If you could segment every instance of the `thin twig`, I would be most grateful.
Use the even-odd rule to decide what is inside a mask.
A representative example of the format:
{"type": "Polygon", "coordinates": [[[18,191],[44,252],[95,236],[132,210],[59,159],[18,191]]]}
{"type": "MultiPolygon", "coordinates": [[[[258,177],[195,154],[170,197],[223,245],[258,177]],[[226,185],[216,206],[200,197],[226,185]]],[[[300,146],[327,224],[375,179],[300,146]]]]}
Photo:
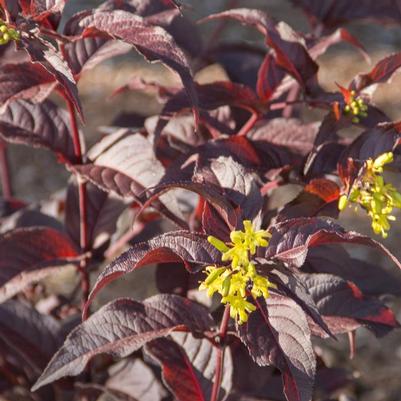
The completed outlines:
{"type": "MultiPolygon", "coordinates": [[[[88,252],[88,238],[87,215],[87,197],[86,182],[83,181],[81,177],[77,176],[79,201],[80,223],[80,246],[82,254],[88,252]]],[[[78,163],[83,163],[83,158],[82,149],[76,115],[73,103],[67,98],[66,98],[70,119],[74,149],[74,153],[78,163]]],[[[88,263],[87,257],[80,262],[79,271],[81,275],[82,305],[82,307],[85,305],[88,299],[90,287],[89,275],[87,267],[88,263]]]]}
{"type": "MultiPolygon", "coordinates": [[[[210,49],[214,47],[221,37],[228,24],[228,20],[227,19],[224,19],[220,20],[217,26],[210,36],[207,44],[206,49],[210,49]]],[[[226,5],[224,9],[229,10],[237,7],[238,5],[238,0],[227,0],[226,5]]]]}
{"type": "Polygon", "coordinates": [[[259,119],[259,115],[258,113],[253,111],[251,116],[238,133],[237,136],[246,136],[248,132],[252,129],[258,120],[259,119]]]}
{"type": "Polygon", "coordinates": [[[0,168],[1,180],[3,199],[7,200],[11,199],[13,194],[12,189],[10,175],[9,165],[7,153],[7,145],[4,141],[0,139],[0,168]]]}
{"type": "Polygon", "coordinates": [[[227,332],[228,324],[230,317],[230,306],[226,305],[222,319],[218,336],[220,345],[219,347],[216,347],[216,359],[214,381],[210,401],[217,401],[220,391],[221,383],[223,368],[224,355],[225,347],[224,343],[227,332]]]}
{"type": "Polygon", "coordinates": [[[129,242],[131,240],[140,233],[142,232],[146,225],[142,222],[135,222],[134,227],[125,233],[105,251],[104,256],[107,259],[111,259],[113,256],[118,254],[124,246],[126,246],[129,242]]]}

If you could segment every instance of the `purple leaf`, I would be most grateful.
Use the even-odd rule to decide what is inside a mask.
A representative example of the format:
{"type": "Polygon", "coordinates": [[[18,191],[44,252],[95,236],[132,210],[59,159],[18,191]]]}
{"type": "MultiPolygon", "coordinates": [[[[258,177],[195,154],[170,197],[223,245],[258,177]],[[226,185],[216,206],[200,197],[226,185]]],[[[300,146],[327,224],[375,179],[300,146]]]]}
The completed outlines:
{"type": "Polygon", "coordinates": [[[166,395],[166,391],[161,384],[151,369],[140,359],[130,359],[128,358],[121,361],[111,367],[108,372],[110,376],[105,385],[106,389],[131,397],[136,400],[147,401],[162,401],[166,395]]]}
{"type": "Polygon", "coordinates": [[[362,166],[365,161],[371,158],[374,159],[383,153],[393,151],[398,144],[401,138],[401,123],[383,123],[372,129],[369,129],[357,137],[349,146],[345,148],[341,155],[338,165],[338,172],[343,182],[347,184],[350,188],[357,177],[362,166]]]}
{"type": "MultiPolygon", "coordinates": [[[[207,339],[198,339],[189,333],[172,333],[171,338],[164,338],[152,341],[146,345],[145,350],[148,353],[159,362],[162,367],[163,378],[166,385],[174,395],[178,401],[206,401],[210,399],[215,371],[214,362],[216,358],[216,348],[207,339]]],[[[226,347],[223,364],[224,366],[219,400],[224,400],[230,392],[232,385],[232,377],[233,369],[230,349],[226,347]]]]}
{"type": "Polygon", "coordinates": [[[58,338],[58,333],[60,329],[59,323],[52,317],[40,314],[37,310],[30,306],[21,302],[10,300],[0,305],[0,340],[5,342],[7,346],[7,351],[21,359],[21,362],[27,365],[34,370],[35,374],[39,374],[46,364],[47,361],[57,349],[59,345],[58,338]]]}
{"type": "Polygon", "coordinates": [[[0,112],[4,112],[9,102],[18,99],[29,99],[34,103],[43,102],[56,86],[56,82],[53,76],[47,72],[45,68],[38,64],[26,63],[21,63],[19,64],[7,64],[0,67],[0,101],[1,105],[0,112]]]}
{"type": "Polygon", "coordinates": [[[77,40],[65,45],[65,57],[70,67],[72,72],[77,79],[84,72],[93,68],[98,64],[110,58],[124,54],[131,50],[131,46],[125,43],[113,40],[109,40],[99,36],[100,37],[90,37],[77,40]]]}
{"type": "Polygon", "coordinates": [[[338,218],[339,213],[338,206],[338,199],[340,195],[340,190],[337,184],[333,181],[322,178],[311,180],[304,188],[304,189],[295,199],[288,203],[281,209],[276,217],[276,222],[279,222],[299,217],[304,217],[325,216],[334,218],[338,218]]]}
{"type": "Polygon", "coordinates": [[[154,263],[160,263],[179,262],[184,264],[188,271],[197,272],[204,266],[220,261],[220,253],[206,240],[206,236],[200,234],[183,231],[177,231],[175,232],[165,233],[146,242],[140,243],[135,245],[116,259],[104,269],[97,279],[92,289],[84,313],[97,293],[106,285],[123,275],[131,272],[146,265],[154,263]]]}
{"type": "Polygon", "coordinates": [[[312,150],[314,141],[318,131],[318,124],[316,123],[303,124],[300,120],[294,119],[275,118],[275,119],[267,121],[265,120],[259,121],[253,130],[248,133],[249,138],[260,143],[270,144],[277,147],[288,149],[293,153],[298,155],[305,156],[312,150]]]}
{"type": "Polygon", "coordinates": [[[258,78],[256,86],[257,90],[257,94],[262,101],[267,102],[271,99],[274,94],[276,90],[280,85],[286,75],[285,70],[278,66],[273,54],[269,52],[265,57],[258,71],[258,78]]]}
{"type": "Polygon", "coordinates": [[[62,92],[65,96],[74,106],[82,120],[83,114],[79,98],[76,83],[72,73],[67,63],[57,49],[49,42],[37,37],[34,39],[29,39],[22,38],[21,41],[24,48],[31,58],[32,62],[41,64],[50,74],[52,74],[60,85],[62,92]]]}
{"type": "Polygon", "coordinates": [[[228,43],[219,44],[215,47],[209,50],[205,55],[206,59],[222,65],[227,73],[231,81],[237,83],[246,85],[252,88],[256,88],[257,84],[257,77],[258,71],[265,56],[266,51],[265,50],[251,44],[243,42],[230,44],[228,43]]]}
{"type": "MultiPolygon", "coordinates": [[[[156,186],[164,175],[164,168],[159,160],[155,156],[153,147],[149,140],[138,133],[133,134],[130,130],[122,129],[106,137],[95,145],[88,153],[89,164],[72,166],[75,170],[105,191],[114,193],[124,198],[137,200],[140,196],[144,194],[146,189],[156,186]]],[[[166,194],[159,199],[163,203],[157,209],[182,226],[187,227],[181,215],[180,209],[174,194],[166,194]]]]}
{"type": "Polygon", "coordinates": [[[18,293],[30,284],[35,283],[53,273],[61,270],[63,266],[79,261],[79,257],[76,249],[66,236],[59,232],[53,229],[45,227],[31,227],[33,228],[18,229],[8,232],[0,237],[0,302],[3,302],[18,293]]]}
{"type": "Polygon", "coordinates": [[[329,29],[348,22],[353,22],[359,19],[372,19],[381,22],[394,22],[398,23],[401,17],[401,12],[399,7],[394,0],[383,0],[379,3],[374,0],[364,0],[362,4],[360,0],[337,0],[334,2],[331,0],[291,0],[294,4],[303,8],[313,25],[321,22],[329,29]]]}
{"type": "Polygon", "coordinates": [[[53,151],[59,155],[62,160],[75,161],[75,156],[74,147],[70,133],[70,126],[68,114],[65,110],[61,109],[49,100],[42,103],[34,104],[26,100],[17,100],[8,105],[4,113],[0,115],[0,134],[3,139],[9,142],[28,145],[36,147],[43,147],[53,151]]]}
{"type": "Polygon", "coordinates": [[[190,99],[194,110],[195,120],[198,121],[198,114],[197,109],[198,101],[195,87],[188,62],[185,55],[175,42],[172,36],[160,27],[150,25],[141,17],[122,10],[117,10],[109,12],[95,11],[93,14],[82,19],[80,26],[84,28],[84,36],[90,36],[93,31],[102,32],[107,34],[116,39],[120,39],[127,43],[132,45],[150,61],[160,61],[178,73],[190,99]]]}
{"type": "MultiPolygon", "coordinates": [[[[111,235],[115,233],[118,218],[126,206],[121,200],[108,193],[101,190],[97,187],[90,183],[87,183],[86,187],[87,199],[87,204],[86,219],[87,227],[88,249],[96,249],[105,242],[110,239],[111,235]]],[[[70,182],[67,193],[65,216],[65,224],[67,232],[77,245],[79,244],[80,234],[80,225],[79,202],[78,189],[75,182],[70,182]]]]}
{"type": "Polygon", "coordinates": [[[347,232],[344,228],[333,222],[327,219],[313,217],[311,218],[300,218],[292,219],[276,225],[271,229],[272,237],[269,242],[265,257],[269,259],[279,260],[291,266],[298,268],[304,264],[309,248],[330,243],[354,243],[372,247],[377,249],[387,256],[401,269],[401,263],[389,250],[380,243],[368,237],[352,231],[347,232]]]}
{"type": "Polygon", "coordinates": [[[320,312],[331,331],[335,334],[343,333],[355,329],[355,320],[357,326],[364,325],[371,329],[378,337],[386,334],[394,328],[399,327],[399,323],[396,320],[393,312],[377,299],[370,297],[366,297],[354,283],[329,274],[300,274],[299,277],[306,287],[314,300],[320,312]]]}
{"type": "MultiPolygon", "coordinates": [[[[306,287],[300,279],[299,281],[297,274],[294,274],[286,269],[282,268],[278,268],[271,271],[267,276],[270,280],[277,285],[277,288],[280,293],[294,300],[311,319],[329,336],[333,336],[323,319],[314,300],[309,293],[306,287]]],[[[263,274],[263,267],[260,268],[260,273],[263,274]]]]}
{"type": "Polygon", "coordinates": [[[341,277],[342,279],[354,282],[361,290],[365,295],[377,296],[385,294],[401,295],[401,280],[398,276],[375,264],[362,260],[351,257],[340,245],[324,245],[310,250],[307,257],[306,262],[302,269],[304,271],[309,272],[330,274],[341,277]]]}
{"type": "Polygon", "coordinates": [[[310,337],[311,335],[306,317],[300,306],[290,299],[280,295],[271,294],[265,301],[257,301],[258,309],[250,315],[247,323],[238,327],[239,335],[255,362],[262,366],[272,365],[278,368],[282,374],[285,395],[288,401],[311,401],[316,369],[316,361],[310,337]]]}
{"type": "Polygon", "coordinates": [[[371,60],[365,49],[358,39],[352,35],[349,31],[343,28],[339,28],[333,33],[320,39],[320,40],[309,49],[309,53],[313,59],[315,59],[326,52],[328,48],[334,45],[342,42],[346,42],[357,48],[361,53],[367,63],[370,64],[371,60]]]}
{"type": "MultiPolygon", "coordinates": [[[[212,84],[196,85],[197,92],[199,97],[199,109],[208,111],[215,110],[226,105],[243,109],[254,114],[259,114],[263,108],[263,106],[253,90],[245,85],[237,84],[227,81],[217,81],[212,84]]],[[[162,132],[168,123],[168,120],[177,113],[189,108],[191,105],[183,89],[172,96],[165,104],[154,133],[155,137],[154,141],[157,142],[162,132]]]]}
{"type": "Polygon", "coordinates": [[[210,329],[214,324],[213,319],[204,308],[184,298],[171,295],[157,295],[142,302],[138,302],[130,299],[121,299],[111,302],[96,312],[87,320],[74,329],[68,336],[63,345],[53,357],[31,391],[35,391],[41,387],[65,376],[75,376],[82,372],[86,365],[95,355],[107,353],[120,358],[127,356],[148,342],[161,337],[165,337],[175,330],[187,330],[195,332],[203,332],[210,329]]]}
{"type": "Polygon", "coordinates": [[[263,202],[259,187],[256,182],[256,176],[254,175],[231,157],[220,156],[220,157],[199,162],[195,173],[193,179],[198,182],[204,182],[210,184],[214,184],[223,190],[226,197],[240,210],[238,213],[238,222],[248,219],[255,220],[260,219],[260,212],[262,208],[263,202]]]}
{"type": "Polygon", "coordinates": [[[386,57],[378,62],[375,66],[369,73],[357,75],[351,83],[349,88],[359,92],[370,86],[375,84],[388,82],[396,71],[401,67],[401,51],[400,53],[396,53],[386,57]]]}
{"type": "Polygon", "coordinates": [[[300,35],[293,31],[292,28],[283,22],[277,24],[262,11],[244,8],[233,9],[206,17],[203,21],[224,18],[229,18],[237,20],[243,24],[252,26],[259,30],[265,37],[266,44],[275,50],[277,64],[284,69],[298,81],[304,87],[310,79],[314,78],[318,70],[318,66],[311,58],[300,35]]]}

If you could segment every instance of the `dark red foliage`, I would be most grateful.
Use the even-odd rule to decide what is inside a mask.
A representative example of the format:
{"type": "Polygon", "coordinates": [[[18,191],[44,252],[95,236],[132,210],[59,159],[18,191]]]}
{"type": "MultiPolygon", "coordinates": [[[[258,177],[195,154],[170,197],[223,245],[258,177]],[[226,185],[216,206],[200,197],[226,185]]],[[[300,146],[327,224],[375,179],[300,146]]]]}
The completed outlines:
{"type": "Polygon", "coordinates": [[[401,262],[376,239],[338,225],[339,199],[361,182],[366,162],[386,152],[394,152],[393,173],[398,172],[401,126],[372,103],[372,93],[378,84],[389,82],[401,66],[400,52],[383,58],[368,72],[358,74],[331,94],[319,84],[319,59],[331,46],[344,42],[370,60],[361,42],[342,25],[356,20],[400,24],[400,4],[391,0],[291,0],[307,14],[312,30],[302,33],[256,9],[234,8],[204,17],[202,29],[215,29],[208,44],[186,6],[175,0],[107,0],[98,7],[75,14],[62,24],[63,0],[0,0],[0,19],[20,33],[15,43],[0,46],[0,174],[3,190],[0,218],[0,398],[14,387],[35,401],[109,398],[130,401],[206,401],[271,400],[304,401],[337,399],[340,389],[351,381],[351,376],[341,369],[327,367],[313,345],[313,337],[333,337],[365,327],[379,338],[399,326],[394,313],[384,301],[383,295],[401,296],[400,271],[389,272],[372,261],[359,260],[348,248],[362,245],[380,252],[401,268],[401,262]],[[100,128],[105,135],[85,150],[84,114],[76,82],[101,62],[136,49],[149,62],[161,62],[179,76],[181,83],[168,86],[131,77],[111,95],[118,96],[127,91],[155,92],[160,112],[150,117],[120,110],[111,127],[100,128]],[[246,283],[246,298],[255,309],[243,325],[230,318],[230,304],[208,301],[198,289],[207,268],[224,267],[230,263],[207,239],[212,235],[229,245],[231,232],[246,227],[245,219],[272,234],[267,247],[259,248],[251,260],[258,274],[274,283],[267,298],[253,296],[252,280],[246,283]],[[51,151],[71,175],[66,190],[36,204],[14,198],[6,151],[13,143],[51,151]],[[261,32],[263,44],[219,41],[229,19],[261,32]],[[100,306],[107,285],[130,276],[134,279],[147,272],[132,292],[132,298],[120,298],[100,306]],[[218,62],[230,79],[204,83],[193,81],[198,70],[218,62]],[[347,109],[355,98],[365,105],[367,115],[351,116],[347,109]],[[275,195],[278,187],[298,188],[290,200],[275,195]],[[74,282],[75,288],[52,292],[52,287],[74,282]],[[320,110],[321,118],[313,122],[305,110],[320,110]],[[357,134],[351,139],[342,131],[352,126],[357,134]]]}

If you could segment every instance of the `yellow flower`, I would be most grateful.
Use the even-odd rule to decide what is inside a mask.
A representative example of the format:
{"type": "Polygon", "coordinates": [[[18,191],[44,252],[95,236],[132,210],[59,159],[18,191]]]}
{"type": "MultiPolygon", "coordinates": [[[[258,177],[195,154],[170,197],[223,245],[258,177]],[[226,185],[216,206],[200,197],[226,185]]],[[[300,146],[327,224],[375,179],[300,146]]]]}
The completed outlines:
{"type": "Polygon", "coordinates": [[[355,91],[351,91],[351,93],[344,108],[344,114],[346,115],[350,115],[352,118],[352,122],[355,123],[359,123],[361,117],[367,117],[367,113],[368,107],[364,101],[361,97],[354,97],[356,96],[356,92],[355,91]]]}
{"type": "Polygon", "coordinates": [[[11,40],[19,40],[20,36],[19,32],[12,28],[9,28],[4,21],[0,19],[0,45],[4,45],[8,43],[11,40]]]}
{"type": "Polygon", "coordinates": [[[229,295],[222,298],[222,303],[230,305],[230,316],[234,319],[240,324],[247,322],[248,318],[248,314],[256,310],[256,306],[246,300],[246,298],[236,295],[229,295]]]}
{"type": "Polygon", "coordinates": [[[268,279],[258,274],[254,265],[250,260],[251,256],[256,254],[257,247],[264,247],[268,246],[268,239],[271,235],[267,230],[254,230],[250,220],[243,221],[244,231],[235,231],[231,232],[230,237],[231,242],[227,244],[219,239],[212,236],[208,236],[208,241],[217,249],[222,253],[222,261],[231,261],[230,265],[225,267],[213,266],[206,266],[205,271],[207,277],[200,285],[199,290],[207,290],[207,294],[211,297],[216,293],[220,294],[222,298],[221,302],[230,305],[230,314],[240,325],[248,320],[248,314],[257,309],[251,302],[247,301],[247,296],[251,294],[254,298],[261,297],[267,298],[269,295],[269,288],[276,287],[268,279]]]}
{"type": "Polygon", "coordinates": [[[343,210],[346,206],[348,202],[356,203],[366,210],[372,221],[371,225],[375,234],[379,234],[386,238],[390,229],[390,221],[397,219],[391,214],[394,208],[401,208],[401,195],[391,183],[386,184],[382,176],[383,170],[385,165],[393,161],[393,152],[386,152],[377,157],[375,160],[370,159],[366,161],[364,174],[360,182],[356,183],[351,190],[348,199],[345,194],[340,197],[338,206],[339,210],[343,210]]]}

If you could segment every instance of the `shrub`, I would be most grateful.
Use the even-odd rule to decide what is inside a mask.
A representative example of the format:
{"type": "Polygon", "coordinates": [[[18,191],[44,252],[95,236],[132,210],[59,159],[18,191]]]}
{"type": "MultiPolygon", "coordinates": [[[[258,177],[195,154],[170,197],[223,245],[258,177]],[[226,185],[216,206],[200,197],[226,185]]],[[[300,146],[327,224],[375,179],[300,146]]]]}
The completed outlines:
{"type": "Polygon", "coordinates": [[[75,14],[61,28],[62,0],[1,0],[0,41],[2,57],[0,68],[0,122],[3,201],[0,247],[0,351],[1,389],[11,394],[16,387],[30,399],[97,399],[103,395],[119,400],[157,400],[201,401],[266,399],[297,401],[328,399],[350,379],[342,370],[327,366],[312,346],[312,336],[331,338],[348,332],[352,351],[355,347],[355,331],[362,326],[380,337],[399,326],[392,311],[381,299],[382,294],[400,295],[399,280],[377,265],[355,258],[346,245],[370,247],[387,256],[399,268],[401,263],[379,240],[390,233],[395,209],[401,208],[401,194],[383,173],[398,170],[401,127],[371,102],[376,85],[387,82],[401,65],[401,52],[380,60],[368,73],[360,73],[346,86],[338,85],[338,92],[328,92],[319,84],[317,59],[330,47],[344,41],[369,58],[359,40],[343,27],[350,21],[370,19],[378,23],[400,23],[400,11],[395,1],[291,1],[309,17],[310,32],[303,35],[259,10],[240,8],[213,14],[198,22],[215,27],[208,45],[203,44],[197,25],[187,17],[188,11],[173,0],[108,0],[97,8],[75,14]],[[161,62],[180,76],[182,87],[167,87],[135,78],[114,94],[151,87],[158,95],[161,114],[147,118],[139,129],[133,122],[119,128],[117,123],[87,152],[81,126],[86,121],[76,86],[82,75],[102,61],[129,52],[133,48],[149,61],[161,62]],[[63,199],[56,201],[56,218],[13,197],[6,152],[10,142],[49,149],[72,175],[63,199]],[[118,298],[96,310],[92,303],[103,287],[125,275],[156,264],[158,293],[146,299],[118,298]],[[259,31],[265,46],[254,43],[227,43],[220,40],[228,19],[259,31]],[[348,204],[357,207],[371,221],[372,237],[342,228],[336,221],[348,204]],[[79,286],[68,295],[50,295],[41,283],[49,276],[70,269],[73,265],[79,286]],[[192,72],[217,62],[224,67],[230,80],[203,84],[195,83],[192,72]],[[274,206],[270,201],[277,188],[295,184],[300,192],[290,201],[274,206]],[[305,123],[309,108],[317,111],[322,121],[305,123]],[[358,136],[343,135],[351,126],[358,136]]]}

